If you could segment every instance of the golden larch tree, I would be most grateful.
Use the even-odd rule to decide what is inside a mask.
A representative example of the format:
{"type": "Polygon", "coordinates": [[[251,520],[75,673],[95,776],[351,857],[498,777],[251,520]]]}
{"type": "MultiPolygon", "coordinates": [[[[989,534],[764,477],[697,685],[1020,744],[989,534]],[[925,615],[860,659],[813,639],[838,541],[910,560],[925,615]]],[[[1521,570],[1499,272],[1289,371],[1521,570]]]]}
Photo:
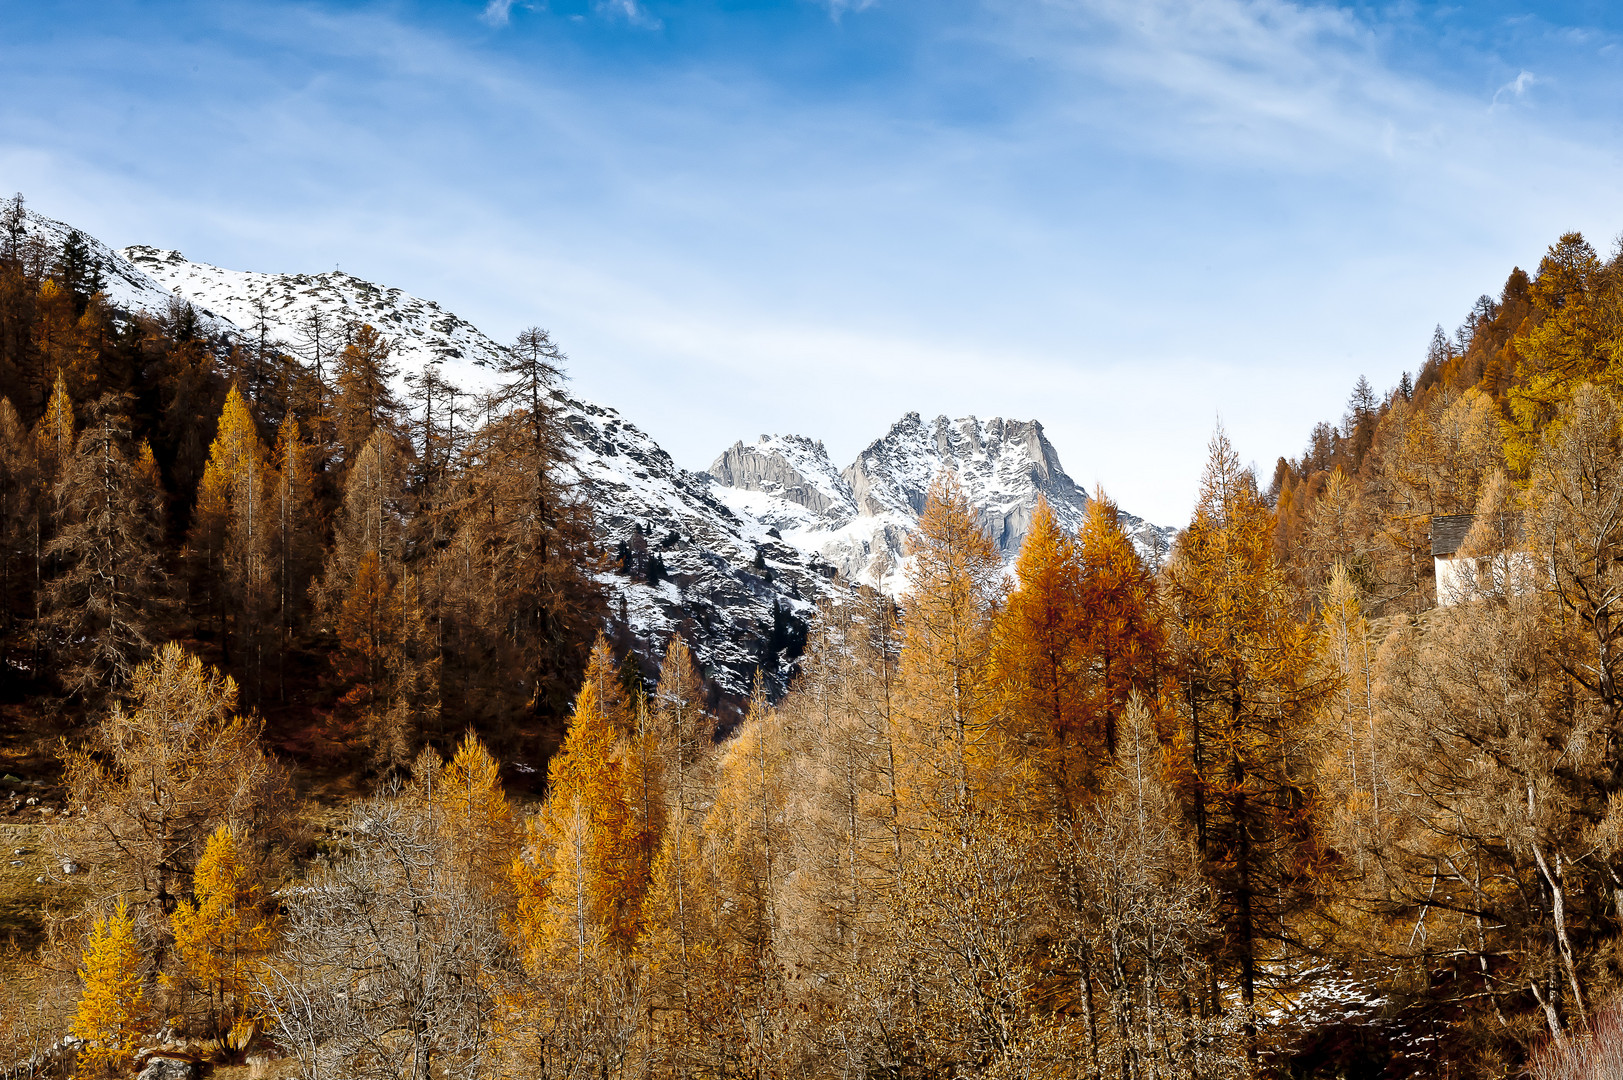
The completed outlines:
{"type": "Polygon", "coordinates": [[[696,1038],[697,990],[709,965],[714,943],[714,892],[703,862],[703,819],[709,801],[713,720],[705,711],[706,694],[690,650],[679,635],[671,635],[653,699],[653,727],[662,764],[665,802],[665,826],[652,868],[644,915],[645,933],[641,948],[649,962],[656,989],[676,1019],[665,1039],[678,1054],[696,1038]]]}
{"type": "Polygon", "coordinates": [[[1517,378],[1506,394],[1511,420],[1507,451],[1511,466],[1520,471],[1531,466],[1543,441],[1544,430],[1585,381],[1593,379],[1615,390],[1623,381],[1616,345],[1620,300],[1616,265],[1606,265],[1581,233],[1566,233],[1548,250],[1527,290],[1533,311],[1516,333],[1517,378]]]}
{"type": "Polygon", "coordinates": [[[638,876],[636,822],[628,799],[626,770],[617,748],[628,727],[624,693],[608,643],[600,636],[593,650],[565,743],[549,765],[549,796],[541,812],[529,822],[523,852],[510,869],[518,899],[515,923],[533,963],[544,963],[557,956],[584,964],[600,947],[628,948],[636,933],[635,919],[646,885],[638,876]]]}
{"type": "Polygon", "coordinates": [[[285,659],[296,627],[306,612],[309,587],[320,560],[320,527],[314,502],[313,447],[308,443],[295,416],[290,411],[278,430],[269,512],[273,520],[275,603],[278,618],[277,676],[280,693],[285,676],[285,659]]]}
{"type": "Polygon", "coordinates": [[[398,370],[391,360],[391,346],[387,339],[368,323],[354,329],[353,336],[338,358],[336,382],[336,436],[342,449],[345,469],[352,467],[367,442],[377,430],[391,424],[398,406],[391,385],[398,370]]]}
{"type": "Polygon", "coordinates": [[[190,876],[210,837],[224,823],[233,822],[261,842],[267,842],[287,816],[272,813],[285,796],[285,776],[259,744],[260,724],[236,714],[236,683],[172,642],[133,674],[130,708],[116,704],[96,727],[94,742],[69,749],[65,755],[65,785],[74,804],[86,810],[56,824],[47,841],[51,850],[86,867],[104,890],[152,903],[166,918],[189,890],[190,876]]]}
{"type": "MultiPolygon", "coordinates": [[[[45,553],[59,526],[62,506],[57,484],[71,462],[76,444],[75,413],[63,373],[58,370],[45,410],[33,429],[36,468],[33,477],[39,485],[34,532],[35,582],[52,576],[59,560],[45,553]]],[[[36,588],[36,604],[43,599],[42,591],[36,588]]],[[[36,606],[35,617],[42,613],[36,606]]]]}
{"type": "Polygon", "coordinates": [[[75,445],[75,421],[73,405],[63,373],[58,370],[45,411],[36,425],[34,435],[42,478],[47,483],[53,482],[72,453],[75,445]]]}
{"type": "Polygon", "coordinates": [[[1337,688],[1323,710],[1327,742],[1336,747],[1333,753],[1326,753],[1322,770],[1325,781],[1339,789],[1338,816],[1366,842],[1373,843],[1380,834],[1381,786],[1384,776],[1378,742],[1375,658],[1368,621],[1363,613],[1355,580],[1343,563],[1333,564],[1323,602],[1323,635],[1322,656],[1336,678],[1337,688]]]}
{"type": "Polygon", "coordinates": [[[906,700],[906,720],[900,743],[905,749],[905,786],[914,810],[932,819],[969,812],[993,755],[992,695],[988,677],[992,616],[1003,588],[1001,559],[968,497],[951,472],[942,471],[933,482],[916,533],[908,539],[909,571],[900,667],[906,700]]]}
{"type": "Polygon", "coordinates": [[[1289,939],[1287,917],[1304,902],[1324,857],[1316,833],[1309,722],[1337,681],[1319,666],[1317,634],[1294,617],[1295,604],[1273,553],[1273,517],[1221,428],[1213,438],[1194,519],[1182,535],[1167,575],[1181,714],[1176,752],[1203,865],[1214,887],[1224,932],[1223,959],[1235,977],[1251,1061],[1256,1055],[1255,993],[1261,966],[1280,959],[1289,939]]]}
{"type": "Polygon", "coordinates": [[[991,672],[998,692],[998,710],[1011,744],[1029,754],[1043,782],[1045,809],[1055,809],[1069,817],[1104,753],[1104,739],[1089,729],[1085,685],[1092,675],[1084,651],[1086,627],[1081,601],[1082,560],[1076,539],[1063,531],[1046,499],[1040,499],[1015,566],[1019,584],[997,616],[991,672]]]}
{"type": "Polygon", "coordinates": [[[1082,646],[1090,676],[1084,687],[1085,730],[1111,754],[1115,754],[1119,727],[1133,698],[1152,703],[1158,698],[1166,663],[1164,630],[1160,616],[1155,579],[1121,524],[1116,505],[1100,490],[1091,502],[1080,534],[1079,553],[1082,565],[1079,598],[1084,617],[1082,646]]]}
{"type": "Polygon", "coordinates": [[[180,901],[170,919],[182,975],[170,981],[202,993],[210,1032],[223,1046],[233,1023],[244,1016],[264,961],[278,939],[275,917],[268,913],[255,868],[246,863],[231,826],[222,824],[210,837],[193,873],[193,901],[180,901]]]}
{"type": "Polygon", "coordinates": [[[69,1033],[85,1042],[78,1056],[79,1068],[89,1075],[119,1075],[127,1068],[151,1011],[142,984],[143,957],[137,942],[133,920],[126,903],[121,897],[112,913],[97,918],[85,945],[79,975],[84,989],[69,1033]]]}
{"type": "Polygon", "coordinates": [[[784,1009],[787,934],[780,903],[794,871],[787,820],[794,779],[786,772],[794,759],[782,717],[770,706],[758,671],[744,721],[719,754],[714,804],[705,819],[704,858],[715,885],[715,946],[706,980],[709,1034],[766,1073],[779,1066],[793,1016],[784,1009]]]}
{"type": "Polygon", "coordinates": [[[470,731],[435,779],[429,798],[437,813],[450,872],[460,876],[465,890],[492,900],[506,900],[508,870],[517,851],[520,831],[513,809],[501,785],[498,764],[481,741],[470,731]]]}
{"type": "Polygon", "coordinates": [[[265,642],[262,638],[275,598],[272,562],[276,520],[272,503],[273,476],[248,403],[234,384],[227,394],[199,487],[192,531],[193,544],[207,561],[207,573],[213,584],[209,595],[222,625],[230,628],[227,640],[235,646],[240,669],[247,673],[252,699],[260,695],[265,642]]]}

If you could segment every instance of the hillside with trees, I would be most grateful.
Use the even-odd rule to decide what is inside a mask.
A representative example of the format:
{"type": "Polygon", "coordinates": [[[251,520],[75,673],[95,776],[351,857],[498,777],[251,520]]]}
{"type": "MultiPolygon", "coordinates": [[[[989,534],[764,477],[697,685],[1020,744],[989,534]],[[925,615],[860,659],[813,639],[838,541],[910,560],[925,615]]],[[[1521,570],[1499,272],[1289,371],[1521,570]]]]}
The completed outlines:
{"type": "Polygon", "coordinates": [[[112,308],[81,240],[50,247],[23,233],[17,203],[0,238],[0,655],[0,826],[18,841],[0,896],[12,950],[0,960],[0,1076],[520,1077],[864,1077],[915,1080],[955,1077],[1506,1076],[1527,1066],[1574,1077],[1616,1037],[1623,919],[1623,579],[1623,266],[1565,235],[1531,275],[1519,271],[1385,396],[1361,380],[1342,423],[1321,425],[1264,489],[1221,430],[1212,438],[1194,512],[1162,566],[1149,565],[1103,491],[1074,532],[1038,504],[1011,575],[962,486],[939,473],[909,542],[902,595],[855,589],[821,603],[789,670],[762,670],[738,717],[724,710],[682,633],[661,641],[653,673],[617,639],[602,580],[634,552],[601,552],[551,399],[563,353],[543,330],[519,336],[477,421],[452,428],[443,387],[424,377],[399,401],[387,337],[368,323],[338,328],[318,367],[266,342],[212,334],[195,309],[178,302],[164,318],[112,308]],[[1437,600],[1430,520],[1474,514],[1460,549],[1466,593],[1437,600]]]}

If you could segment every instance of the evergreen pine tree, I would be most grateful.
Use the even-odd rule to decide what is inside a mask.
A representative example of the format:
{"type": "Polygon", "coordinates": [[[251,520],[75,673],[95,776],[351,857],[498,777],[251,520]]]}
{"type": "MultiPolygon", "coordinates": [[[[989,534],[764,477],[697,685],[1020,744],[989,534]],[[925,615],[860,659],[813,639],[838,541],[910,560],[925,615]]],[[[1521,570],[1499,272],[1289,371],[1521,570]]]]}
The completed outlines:
{"type": "Polygon", "coordinates": [[[77,230],[70,230],[64,239],[57,261],[56,273],[63,288],[67,289],[74,297],[76,315],[83,314],[90,298],[104,289],[105,282],[99,262],[92,253],[84,236],[77,230]]]}
{"type": "Polygon", "coordinates": [[[54,649],[62,660],[61,677],[68,687],[79,694],[122,687],[151,652],[156,621],[163,608],[165,581],[160,555],[162,536],[162,497],[136,453],[118,401],[105,398],[96,404],[91,422],[79,437],[72,457],[63,466],[54,491],[60,514],[57,530],[44,551],[56,569],[46,588],[46,624],[53,632],[54,649]]]}

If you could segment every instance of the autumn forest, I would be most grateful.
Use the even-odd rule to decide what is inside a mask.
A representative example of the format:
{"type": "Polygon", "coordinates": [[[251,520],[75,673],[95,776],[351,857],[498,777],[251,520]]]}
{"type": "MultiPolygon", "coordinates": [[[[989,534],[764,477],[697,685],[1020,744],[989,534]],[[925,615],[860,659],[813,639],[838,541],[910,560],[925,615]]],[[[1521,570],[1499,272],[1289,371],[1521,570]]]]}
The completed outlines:
{"type": "Polygon", "coordinates": [[[553,407],[566,357],[544,330],[518,336],[485,395],[396,370],[383,332],[311,319],[299,341],[212,336],[184,302],[160,316],[113,308],[82,238],[52,246],[26,234],[19,199],[0,225],[0,821],[34,828],[0,895],[0,1077],[194,1075],[329,1078],[1097,1078],[1595,1076],[1623,1039],[1623,263],[1571,233],[1477,304],[1384,392],[1360,379],[1342,417],[1313,426],[1304,451],[1259,477],[1218,429],[1191,516],[1165,559],[1147,560],[1101,491],[1075,534],[1041,503],[1011,570],[950,472],[935,478],[897,597],[851,585],[783,656],[788,690],[759,676],[748,699],[719,692],[680,633],[639,654],[619,631],[607,583],[624,571],[571,480],[570,448],[553,407]],[[1433,519],[1464,522],[1447,588],[1436,575],[1433,519]]]}

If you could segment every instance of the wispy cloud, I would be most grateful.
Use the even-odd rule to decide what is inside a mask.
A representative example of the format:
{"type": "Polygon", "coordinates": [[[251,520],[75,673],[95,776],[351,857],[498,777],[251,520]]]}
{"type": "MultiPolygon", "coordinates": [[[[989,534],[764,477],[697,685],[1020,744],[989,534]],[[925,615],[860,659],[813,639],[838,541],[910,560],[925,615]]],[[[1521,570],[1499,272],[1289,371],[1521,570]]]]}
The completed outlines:
{"type": "Polygon", "coordinates": [[[1497,106],[1506,95],[1516,98],[1521,98],[1528,88],[1539,83],[1539,79],[1530,71],[1522,70],[1515,79],[1499,87],[1493,96],[1492,105],[1497,106]]]}
{"type": "Polygon", "coordinates": [[[337,3],[215,5],[183,0],[204,34],[158,34],[129,49],[127,18],[86,37],[0,35],[0,181],[117,242],[156,242],[223,265],[288,270],[332,264],[440,301],[500,338],[537,321],[569,342],[581,391],[621,407],[688,465],[749,430],[803,430],[847,455],[906,409],[1040,417],[1078,479],[1105,481],[1132,510],[1170,521],[1185,513],[1214,407],[1248,457],[1298,452],[1304,416],[1334,415],[1360,370],[1381,385],[1415,363],[1435,322],[1451,323],[1492,280],[1567,228],[1613,232],[1623,195],[1611,157],[1619,145],[1598,104],[1618,81],[1604,56],[1584,71],[1562,59],[1611,47],[1524,28],[1445,71],[1425,48],[1395,57],[1419,32],[1374,10],[1286,0],[933,0],[929,6],[847,0],[654,8],[654,0],[492,0],[470,5],[355,6],[337,3]],[[541,32],[470,34],[470,16],[541,32]],[[791,371],[837,372],[786,386],[791,371]]]}
{"type": "MultiPolygon", "coordinates": [[[[1480,97],[1419,65],[1398,63],[1391,54],[1393,30],[1362,11],[1284,0],[1055,0],[1034,6],[986,0],[1004,16],[1003,45],[1011,57],[1032,54],[1055,75],[1057,116],[1136,155],[1152,154],[1206,168],[1285,170],[1303,176],[1364,177],[1396,182],[1422,175],[1433,185],[1441,175],[1504,192],[1504,167],[1483,168],[1506,138],[1542,145],[1546,153],[1523,160],[1530,171],[1561,158],[1590,167],[1600,159],[1554,124],[1528,125],[1502,109],[1484,108],[1480,97]]],[[[1496,90],[1491,104],[1508,104],[1542,81],[1529,70],[1496,90]]]]}
{"type": "Polygon", "coordinates": [[[815,0],[828,10],[831,16],[836,22],[847,13],[864,11],[876,5],[879,0],[815,0]]]}
{"type": "Polygon", "coordinates": [[[662,20],[652,14],[636,0],[596,0],[595,9],[601,14],[611,17],[622,18],[630,25],[642,29],[657,30],[663,27],[662,20]]]}
{"type": "Polygon", "coordinates": [[[499,27],[508,25],[511,19],[511,12],[516,0],[489,0],[480,16],[481,20],[490,25],[499,27]]]}
{"type": "Polygon", "coordinates": [[[1041,14],[1014,20],[1020,37],[1010,47],[1043,56],[1057,73],[1112,88],[1111,98],[1076,101],[1072,117],[1097,128],[1116,124],[1140,150],[1158,146],[1172,153],[1327,166],[1326,150],[1381,151],[1395,122],[1401,132],[1436,103],[1428,86],[1386,68],[1378,54],[1378,34],[1353,14],[1337,8],[1272,0],[1205,0],[1195,4],[1158,0],[1053,0],[1035,10],[1041,14]]]}

